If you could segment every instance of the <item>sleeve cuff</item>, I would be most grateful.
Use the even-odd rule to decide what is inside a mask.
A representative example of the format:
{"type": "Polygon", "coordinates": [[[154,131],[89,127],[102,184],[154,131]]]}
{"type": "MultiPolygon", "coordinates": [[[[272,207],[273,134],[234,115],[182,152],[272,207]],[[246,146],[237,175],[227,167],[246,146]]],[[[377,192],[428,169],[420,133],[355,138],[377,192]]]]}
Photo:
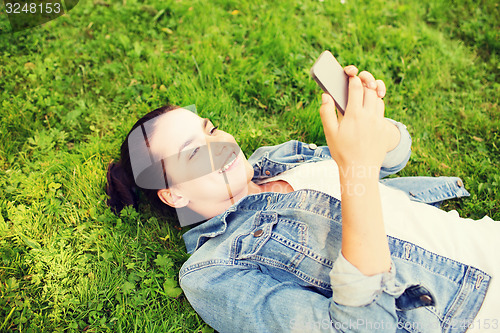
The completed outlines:
{"type": "Polygon", "coordinates": [[[387,168],[392,168],[399,165],[403,162],[407,161],[409,157],[409,153],[411,149],[411,137],[405,125],[389,118],[385,118],[389,121],[395,125],[399,129],[400,133],[400,140],[397,146],[392,150],[387,153],[383,162],[382,167],[387,168]]]}
{"type": "Polygon", "coordinates": [[[371,303],[383,292],[388,291],[392,294],[392,290],[395,286],[395,267],[392,259],[390,271],[371,276],[367,276],[362,273],[344,257],[341,251],[330,273],[330,277],[333,294],[333,301],[342,305],[359,307],[367,305],[371,303]]]}

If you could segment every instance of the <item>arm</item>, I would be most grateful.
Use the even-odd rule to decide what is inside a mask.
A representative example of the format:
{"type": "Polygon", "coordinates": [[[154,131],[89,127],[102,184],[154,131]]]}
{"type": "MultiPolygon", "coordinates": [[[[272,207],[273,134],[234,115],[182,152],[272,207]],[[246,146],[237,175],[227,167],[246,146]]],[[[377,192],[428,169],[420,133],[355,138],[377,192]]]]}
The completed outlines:
{"type": "Polygon", "coordinates": [[[378,178],[383,160],[391,143],[391,135],[387,131],[386,122],[384,118],[384,104],[375,90],[370,88],[370,83],[362,82],[359,77],[350,75],[348,103],[345,114],[340,120],[337,116],[332,98],[328,94],[323,94],[323,103],[320,109],[321,117],[327,142],[333,157],[339,165],[342,201],[342,255],[365,275],[372,275],[390,271],[390,254],[384,227],[378,185],[378,178]]]}
{"type": "MultiPolygon", "coordinates": [[[[345,176],[346,166],[342,166],[340,170],[341,196],[342,208],[342,252],[348,261],[358,268],[364,275],[373,275],[384,272],[389,271],[390,265],[390,254],[384,227],[379,190],[378,173],[373,173],[373,175],[359,176],[356,171],[354,173],[348,172],[345,176]]],[[[365,166],[357,166],[353,165],[346,167],[356,169],[365,168],[365,166]]]]}

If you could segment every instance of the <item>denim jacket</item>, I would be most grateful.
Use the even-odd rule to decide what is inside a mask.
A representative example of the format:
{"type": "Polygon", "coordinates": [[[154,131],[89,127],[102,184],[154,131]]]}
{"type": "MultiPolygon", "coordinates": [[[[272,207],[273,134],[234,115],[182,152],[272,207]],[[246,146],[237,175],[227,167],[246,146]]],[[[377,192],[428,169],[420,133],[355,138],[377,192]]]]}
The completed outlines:
{"type": "MultiPolygon", "coordinates": [[[[180,284],[188,300],[205,322],[220,332],[465,332],[479,310],[491,277],[475,268],[435,254],[409,242],[388,236],[392,260],[390,272],[368,277],[363,275],[341,255],[341,210],[340,201],[324,193],[313,190],[300,190],[285,194],[269,192],[245,196],[223,213],[193,228],[184,234],[187,251],[192,254],[179,271],[180,284]],[[377,291],[368,297],[359,299],[356,292],[368,286],[377,291]]],[[[260,148],[248,159],[254,168],[254,181],[272,177],[301,164],[332,159],[328,148],[295,141],[290,141],[280,145],[260,148]]],[[[438,206],[444,200],[469,195],[460,179],[455,177],[400,177],[379,180],[385,184],[403,190],[413,200],[438,206]]],[[[410,155],[411,139],[404,125],[394,122],[401,131],[401,141],[395,149],[387,154],[380,172],[381,178],[399,171],[406,165],[410,155]]]]}

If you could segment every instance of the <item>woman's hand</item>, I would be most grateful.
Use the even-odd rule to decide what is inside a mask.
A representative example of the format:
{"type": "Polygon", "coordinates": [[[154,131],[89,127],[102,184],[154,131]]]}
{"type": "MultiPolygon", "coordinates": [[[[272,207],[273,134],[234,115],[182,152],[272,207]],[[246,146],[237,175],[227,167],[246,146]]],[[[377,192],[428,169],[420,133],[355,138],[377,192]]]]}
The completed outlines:
{"type": "Polygon", "coordinates": [[[320,112],[325,134],[330,151],[340,168],[358,167],[363,166],[380,168],[383,161],[389,145],[387,134],[387,125],[384,119],[384,103],[380,97],[385,95],[385,84],[380,80],[375,80],[369,72],[362,72],[357,76],[357,67],[349,66],[344,69],[349,76],[349,91],[348,102],[344,116],[336,115],[334,102],[330,95],[323,93],[323,103],[320,112]]]}
{"type": "MultiPolygon", "coordinates": [[[[359,75],[359,77],[365,87],[376,90],[378,98],[384,98],[386,94],[386,88],[385,83],[381,80],[375,80],[374,76],[370,73],[366,71],[362,71],[359,75]]],[[[399,144],[400,140],[400,132],[398,128],[391,122],[389,120],[385,119],[386,132],[388,143],[386,150],[388,152],[392,150],[399,144]]],[[[355,66],[351,65],[344,68],[344,70],[349,77],[353,77],[357,75],[358,70],[355,66]]],[[[339,113],[338,115],[339,123],[342,121],[343,115],[339,113]]]]}

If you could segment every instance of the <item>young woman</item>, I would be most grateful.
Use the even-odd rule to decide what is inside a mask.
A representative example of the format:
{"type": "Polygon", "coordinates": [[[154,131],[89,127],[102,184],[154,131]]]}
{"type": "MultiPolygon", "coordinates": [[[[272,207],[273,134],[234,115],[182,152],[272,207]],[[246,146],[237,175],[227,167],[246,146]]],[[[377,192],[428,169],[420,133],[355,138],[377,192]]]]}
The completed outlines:
{"type": "Polygon", "coordinates": [[[320,112],[328,147],[292,141],[273,147],[261,147],[247,160],[231,135],[213,126],[210,121],[182,108],[160,108],[147,115],[136,123],[122,146],[120,163],[109,165],[108,178],[109,203],[116,211],[128,204],[137,205],[136,188],[141,186],[152,201],[161,206],[193,211],[204,220],[184,234],[187,251],[192,255],[180,270],[180,284],[193,307],[208,324],[220,332],[400,332],[472,332],[500,330],[500,284],[497,280],[500,273],[500,263],[495,256],[500,250],[496,237],[500,232],[500,224],[485,216],[480,222],[460,218],[456,211],[444,212],[436,207],[443,200],[468,195],[460,179],[453,177],[407,177],[380,179],[403,168],[409,159],[411,140],[405,126],[384,117],[385,85],[367,72],[359,73],[353,65],[344,69],[350,77],[348,105],[344,116],[336,114],[333,99],[324,93],[320,112]]]}

